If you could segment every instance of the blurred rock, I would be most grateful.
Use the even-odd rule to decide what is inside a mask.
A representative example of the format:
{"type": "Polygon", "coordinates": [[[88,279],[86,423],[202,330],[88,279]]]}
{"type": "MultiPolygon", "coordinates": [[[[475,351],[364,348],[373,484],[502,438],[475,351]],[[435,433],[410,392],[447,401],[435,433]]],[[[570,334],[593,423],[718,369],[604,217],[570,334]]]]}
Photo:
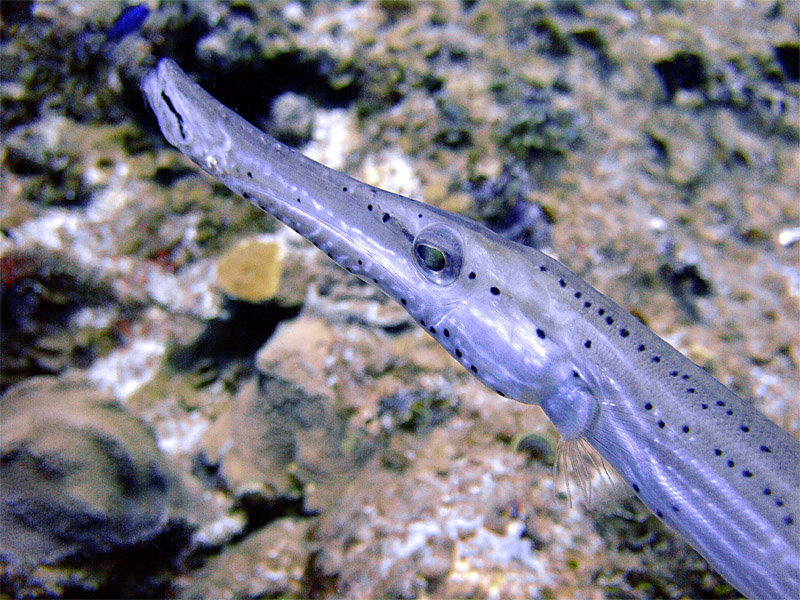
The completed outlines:
{"type": "Polygon", "coordinates": [[[230,297],[253,303],[264,302],[273,298],[279,289],[281,280],[281,250],[277,243],[267,243],[251,240],[242,243],[227,252],[217,263],[217,285],[230,297]]]}
{"type": "Polygon", "coordinates": [[[240,543],[230,546],[194,574],[192,581],[178,596],[186,598],[255,598],[300,597],[304,595],[303,578],[311,549],[305,541],[308,523],[290,519],[280,519],[256,532],[240,543]]]}
{"type": "Polygon", "coordinates": [[[219,472],[227,487],[238,496],[254,496],[263,501],[294,501],[303,497],[306,510],[321,510],[335,497],[341,484],[349,481],[353,472],[369,452],[366,446],[357,443],[345,452],[346,422],[337,408],[331,388],[325,384],[324,361],[336,339],[335,333],[325,322],[315,319],[300,319],[280,326],[272,338],[259,352],[256,358],[259,378],[244,384],[226,412],[212,426],[204,437],[203,445],[209,461],[219,462],[219,472]],[[297,377],[298,369],[305,374],[297,377]]]}
{"type": "Polygon", "coordinates": [[[272,132],[274,136],[285,143],[294,147],[300,146],[309,141],[312,135],[314,107],[312,103],[307,97],[291,92],[284,92],[273,101],[271,108],[268,131],[272,132]]]}
{"type": "Polygon", "coordinates": [[[655,144],[663,148],[667,162],[667,178],[673,183],[680,186],[696,184],[708,169],[708,162],[712,156],[706,133],[696,120],[690,118],[684,113],[665,109],[655,113],[648,132],[655,144]]]}
{"type": "MultiPolygon", "coordinates": [[[[173,477],[156,444],[151,432],[142,422],[126,413],[109,397],[98,392],[81,378],[31,378],[10,389],[0,400],[2,411],[2,501],[0,508],[1,539],[0,548],[4,565],[14,571],[18,579],[25,579],[25,570],[44,564],[57,565],[76,558],[89,571],[94,560],[113,552],[117,553],[152,540],[168,529],[171,503],[178,496],[173,477]]],[[[89,587],[103,585],[102,576],[89,587]]]]}
{"type": "Polygon", "coordinates": [[[532,195],[532,185],[528,172],[518,163],[509,165],[504,165],[502,171],[498,176],[469,182],[468,188],[475,202],[477,211],[476,219],[483,222],[494,231],[513,241],[524,244],[539,250],[551,246],[551,226],[541,206],[529,200],[532,195]]]}

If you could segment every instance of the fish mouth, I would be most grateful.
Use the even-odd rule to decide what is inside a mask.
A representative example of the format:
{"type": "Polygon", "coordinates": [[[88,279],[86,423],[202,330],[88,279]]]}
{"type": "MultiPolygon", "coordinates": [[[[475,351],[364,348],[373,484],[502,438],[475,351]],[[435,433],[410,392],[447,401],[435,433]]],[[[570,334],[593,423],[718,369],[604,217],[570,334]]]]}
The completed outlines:
{"type": "Polygon", "coordinates": [[[171,59],[162,59],[141,81],[140,88],[167,141],[187,156],[201,168],[262,210],[266,211],[310,241],[343,268],[394,297],[403,289],[403,297],[410,295],[408,289],[419,283],[413,265],[413,243],[420,227],[421,215],[438,210],[416,201],[372,187],[319,164],[272,138],[220,103],[198,85],[171,59]]]}
{"type": "Polygon", "coordinates": [[[145,74],[140,83],[140,89],[147,105],[158,121],[159,126],[168,142],[183,151],[190,147],[188,145],[192,140],[191,132],[197,129],[185,125],[191,114],[189,108],[190,102],[184,97],[188,90],[194,90],[196,85],[171,59],[161,59],[156,67],[145,74]]]}

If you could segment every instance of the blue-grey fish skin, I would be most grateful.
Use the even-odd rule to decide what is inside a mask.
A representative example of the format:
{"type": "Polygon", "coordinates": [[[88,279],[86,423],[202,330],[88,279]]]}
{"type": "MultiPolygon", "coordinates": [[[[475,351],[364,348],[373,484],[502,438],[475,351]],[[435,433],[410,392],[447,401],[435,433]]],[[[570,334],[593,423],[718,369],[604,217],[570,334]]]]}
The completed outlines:
{"type": "Polygon", "coordinates": [[[661,339],[630,314],[554,260],[537,251],[509,241],[468,219],[367,185],[318,164],[264,134],[208,95],[172,62],[166,58],[142,80],[142,89],[167,140],[210,174],[305,237],[345,269],[388,294],[469,371],[490,388],[521,403],[540,404],[566,439],[586,439],[618,472],[644,503],[702,554],[739,591],[752,598],[800,598],[800,443],[661,339]]]}

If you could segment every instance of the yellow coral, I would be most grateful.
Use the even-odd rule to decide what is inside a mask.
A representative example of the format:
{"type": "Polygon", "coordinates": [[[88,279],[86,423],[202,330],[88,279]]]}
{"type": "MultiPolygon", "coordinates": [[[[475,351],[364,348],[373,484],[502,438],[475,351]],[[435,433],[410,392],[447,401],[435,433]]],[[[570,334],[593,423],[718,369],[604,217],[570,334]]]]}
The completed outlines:
{"type": "Polygon", "coordinates": [[[218,261],[216,278],[218,287],[226,294],[233,298],[253,303],[264,302],[273,298],[279,289],[281,276],[282,264],[280,248],[278,244],[251,240],[238,245],[230,250],[218,261]]]}

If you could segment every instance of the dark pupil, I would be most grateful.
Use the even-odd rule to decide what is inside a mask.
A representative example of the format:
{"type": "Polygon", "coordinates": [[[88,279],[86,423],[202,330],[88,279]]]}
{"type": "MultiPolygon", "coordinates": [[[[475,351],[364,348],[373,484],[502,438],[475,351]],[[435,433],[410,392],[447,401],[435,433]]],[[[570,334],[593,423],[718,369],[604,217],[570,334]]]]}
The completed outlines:
{"type": "Polygon", "coordinates": [[[433,247],[422,244],[419,244],[416,249],[417,255],[428,269],[438,272],[444,269],[446,265],[446,258],[443,252],[433,247]]]}

